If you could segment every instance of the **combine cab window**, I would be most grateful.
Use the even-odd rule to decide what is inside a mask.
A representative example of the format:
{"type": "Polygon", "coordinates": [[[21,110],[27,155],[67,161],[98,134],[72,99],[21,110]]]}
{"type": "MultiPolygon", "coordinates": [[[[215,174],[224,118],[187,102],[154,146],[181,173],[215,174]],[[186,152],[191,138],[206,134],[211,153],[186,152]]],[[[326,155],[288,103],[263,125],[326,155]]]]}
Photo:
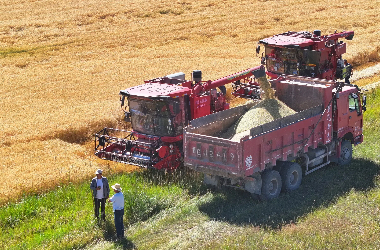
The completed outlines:
{"type": "Polygon", "coordinates": [[[315,77],[319,74],[320,55],[319,51],[304,49],[282,48],[266,46],[265,51],[267,66],[268,71],[278,74],[299,75],[315,77]]]}
{"type": "Polygon", "coordinates": [[[131,120],[133,129],[138,132],[150,135],[163,136],[176,136],[182,133],[183,125],[182,118],[179,101],[171,99],[153,99],[149,100],[130,97],[129,100],[129,109],[131,113],[131,120]]]}

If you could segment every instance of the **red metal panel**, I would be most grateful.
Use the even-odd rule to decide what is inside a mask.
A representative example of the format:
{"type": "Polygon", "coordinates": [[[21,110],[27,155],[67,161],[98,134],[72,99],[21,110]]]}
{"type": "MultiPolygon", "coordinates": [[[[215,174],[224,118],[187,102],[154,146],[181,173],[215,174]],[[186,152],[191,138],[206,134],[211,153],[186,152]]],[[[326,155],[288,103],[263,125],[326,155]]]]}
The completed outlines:
{"type": "Polygon", "coordinates": [[[184,159],[187,164],[195,167],[200,166],[204,169],[211,171],[215,170],[226,175],[231,174],[238,176],[244,177],[244,172],[241,167],[241,150],[239,149],[240,145],[238,142],[233,142],[229,140],[225,139],[208,136],[197,134],[186,133],[185,140],[185,151],[184,149],[185,157],[184,159]]]}
{"type": "Polygon", "coordinates": [[[327,71],[321,73],[320,78],[321,78],[329,80],[333,80],[334,78],[334,71],[331,69],[327,71]]]}
{"type": "Polygon", "coordinates": [[[342,137],[345,134],[348,127],[348,119],[349,115],[348,102],[348,92],[343,92],[339,93],[339,99],[337,99],[337,112],[335,122],[335,128],[338,132],[338,137],[342,137]]]}
{"type": "Polygon", "coordinates": [[[338,45],[337,45],[336,49],[336,53],[337,55],[341,55],[345,53],[346,53],[346,43],[342,43],[338,45]]]}
{"type": "Polygon", "coordinates": [[[210,96],[193,96],[195,97],[190,97],[190,101],[193,103],[190,105],[192,109],[191,111],[192,117],[192,119],[194,119],[205,116],[210,114],[210,96]]]}
{"type": "Polygon", "coordinates": [[[324,132],[326,123],[328,123],[326,111],[316,128],[314,130],[314,126],[319,121],[320,117],[319,115],[313,117],[267,133],[247,140],[243,142],[243,162],[247,176],[258,170],[264,170],[266,164],[275,164],[276,160],[287,160],[287,156],[296,156],[299,151],[303,152],[307,152],[309,147],[317,147],[318,143],[324,143],[324,132]]]}
{"type": "Polygon", "coordinates": [[[243,156],[242,163],[242,167],[245,172],[245,175],[248,176],[254,173],[255,172],[265,169],[264,159],[263,140],[263,136],[258,136],[260,137],[256,137],[249,140],[243,141],[242,146],[242,150],[243,150],[242,154],[243,156]]]}

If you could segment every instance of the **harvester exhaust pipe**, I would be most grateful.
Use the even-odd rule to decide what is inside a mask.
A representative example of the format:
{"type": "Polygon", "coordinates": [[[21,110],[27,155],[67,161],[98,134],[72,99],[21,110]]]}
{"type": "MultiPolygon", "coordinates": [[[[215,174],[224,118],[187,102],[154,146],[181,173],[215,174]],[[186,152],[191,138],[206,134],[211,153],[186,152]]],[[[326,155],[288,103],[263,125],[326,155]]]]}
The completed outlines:
{"type": "Polygon", "coordinates": [[[201,81],[202,81],[202,72],[199,70],[194,70],[192,73],[192,80],[197,83],[201,81]]]}
{"type": "Polygon", "coordinates": [[[321,36],[321,30],[314,30],[314,32],[313,32],[315,36],[321,36]]]}

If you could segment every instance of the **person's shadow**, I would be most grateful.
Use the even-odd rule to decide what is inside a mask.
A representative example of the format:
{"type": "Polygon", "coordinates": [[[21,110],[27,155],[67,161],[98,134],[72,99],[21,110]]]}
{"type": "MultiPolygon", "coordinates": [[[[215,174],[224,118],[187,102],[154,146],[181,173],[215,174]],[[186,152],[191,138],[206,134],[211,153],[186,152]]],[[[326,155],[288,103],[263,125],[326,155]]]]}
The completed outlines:
{"type": "Polygon", "coordinates": [[[115,243],[114,244],[120,247],[122,247],[122,249],[137,249],[133,242],[127,239],[127,234],[126,236],[127,228],[125,228],[125,237],[121,239],[117,239],[115,236],[116,232],[114,222],[109,220],[107,220],[98,224],[100,225],[98,226],[102,227],[103,231],[103,236],[106,241],[110,241],[115,243]]]}
{"type": "Polygon", "coordinates": [[[216,191],[212,200],[199,206],[200,211],[207,214],[212,219],[226,221],[232,224],[244,225],[247,224],[257,226],[264,228],[278,229],[285,225],[293,223],[299,218],[319,208],[329,206],[337,201],[339,197],[346,195],[352,190],[365,192],[374,187],[374,181],[375,177],[379,172],[379,165],[371,161],[365,160],[353,160],[351,164],[347,166],[339,166],[332,164],[313,173],[304,177],[300,188],[290,193],[283,193],[277,198],[271,201],[263,202],[252,198],[248,192],[236,190],[229,188],[224,188],[220,191],[216,191]]]}

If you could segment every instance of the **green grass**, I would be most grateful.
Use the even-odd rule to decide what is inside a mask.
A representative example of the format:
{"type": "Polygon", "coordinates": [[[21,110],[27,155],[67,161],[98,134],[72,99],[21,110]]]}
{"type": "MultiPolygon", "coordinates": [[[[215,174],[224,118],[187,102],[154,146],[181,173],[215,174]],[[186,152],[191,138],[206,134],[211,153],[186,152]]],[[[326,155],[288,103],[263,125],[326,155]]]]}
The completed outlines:
{"type": "Polygon", "coordinates": [[[269,202],[261,202],[254,199],[246,192],[226,188],[221,190],[209,190],[201,184],[201,175],[192,172],[178,171],[174,174],[152,171],[112,176],[108,177],[111,184],[117,182],[121,183],[125,197],[125,220],[127,240],[117,242],[113,240],[115,232],[111,205],[106,205],[107,215],[106,222],[99,223],[93,219],[93,211],[89,181],[80,185],[67,185],[42,195],[24,197],[20,202],[7,204],[0,209],[0,249],[70,249],[74,248],[103,249],[251,249],[380,249],[380,190],[379,169],[380,155],[379,142],[380,89],[368,94],[368,102],[364,126],[365,142],[354,148],[354,158],[350,166],[340,167],[332,164],[312,174],[305,176],[301,187],[295,192],[281,194],[279,198],[269,202]]]}
{"type": "Polygon", "coordinates": [[[366,94],[368,99],[367,104],[367,110],[364,114],[364,141],[360,147],[355,148],[354,155],[358,157],[366,159],[370,159],[378,163],[380,162],[380,117],[380,90],[377,89],[366,94]]]}
{"type": "MultiPolygon", "coordinates": [[[[93,205],[88,182],[78,185],[70,185],[59,187],[55,190],[42,195],[29,196],[25,197],[18,203],[10,203],[0,209],[0,249],[62,249],[79,248],[99,239],[113,240],[115,232],[113,221],[112,205],[108,204],[106,208],[107,214],[106,222],[97,222],[93,217],[93,205]]],[[[188,184],[178,180],[180,173],[170,176],[160,173],[153,173],[149,170],[142,173],[127,174],[109,177],[110,183],[122,183],[125,200],[125,226],[146,220],[161,211],[169,208],[188,198],[183,187],[188,184]],[[153,174],[156,178],[156,182],[149,181],[153,174]]],[[[193,188],[198,185],[192,184],[193,188]]]]}

